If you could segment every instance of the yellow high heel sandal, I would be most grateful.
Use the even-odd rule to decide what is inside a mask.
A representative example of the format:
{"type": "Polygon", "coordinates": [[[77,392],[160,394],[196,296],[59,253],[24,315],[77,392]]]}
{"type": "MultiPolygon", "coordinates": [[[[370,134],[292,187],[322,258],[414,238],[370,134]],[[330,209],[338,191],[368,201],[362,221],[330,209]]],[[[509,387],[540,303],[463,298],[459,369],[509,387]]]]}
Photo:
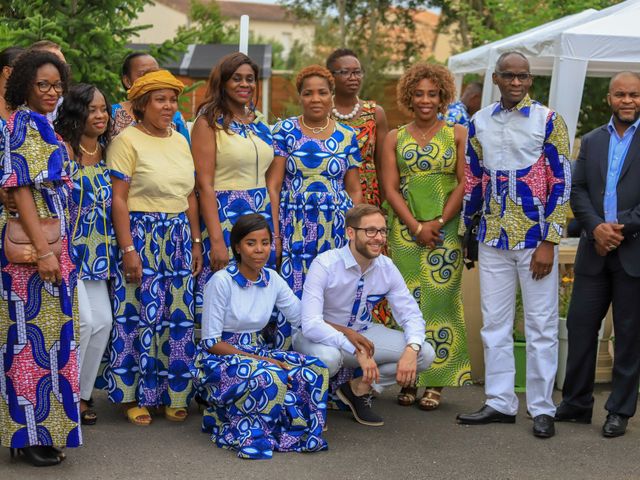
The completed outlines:
{"type": "Polygon", "coordinates": [[[149,411],[146,407],[142,407],[134,406],[135,407],[128,408],[124,411],[129,422],[135,425],[140,426],[148,426],[152,423],[152,418],[149,411]]]}
{"type": "Polygon", "coordinates": [[[187,409],[183,407],[179,407],[175,408],[171,407],[165,407],[165,418],[170,421],[175,422],[181,422],[185,421],[188,415],[187,409]]]}

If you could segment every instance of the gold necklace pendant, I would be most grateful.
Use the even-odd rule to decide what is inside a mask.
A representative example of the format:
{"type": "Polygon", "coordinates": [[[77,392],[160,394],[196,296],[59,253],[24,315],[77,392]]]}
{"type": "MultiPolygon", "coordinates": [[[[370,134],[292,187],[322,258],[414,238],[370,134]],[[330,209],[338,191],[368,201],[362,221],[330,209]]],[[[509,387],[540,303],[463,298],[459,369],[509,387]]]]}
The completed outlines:
{"type": "Polygon", "coordinates": [[[300,115],[300,120],[302,124],[306,129],[310,130],[313,134],[317,134],[321,133],[326,130],[329,126],[331,120],[328,116],[327,118],[327,122],[324,126],[318,127],[311,127],[306,124],[304,120],[304,115],[300,115]]]}
{"type": "Polygon", "coordinates": [[[89,151],[81,144],[79,144],[79,147],[82,152],[87,155],[92,156],[96,155],[98,153],[100,146],[99,142],[96,146],[95,150],[91,151],[89,151]]]}
{"type": "Polygon", "coordinates": [[[415,121],[414,120],[414,125],[420,134],[423,141],[426,141],[431,130],[438,124],[439,120],[437,118],[434,122],[427,130],[423,132],[417,125],[415,121]]]}

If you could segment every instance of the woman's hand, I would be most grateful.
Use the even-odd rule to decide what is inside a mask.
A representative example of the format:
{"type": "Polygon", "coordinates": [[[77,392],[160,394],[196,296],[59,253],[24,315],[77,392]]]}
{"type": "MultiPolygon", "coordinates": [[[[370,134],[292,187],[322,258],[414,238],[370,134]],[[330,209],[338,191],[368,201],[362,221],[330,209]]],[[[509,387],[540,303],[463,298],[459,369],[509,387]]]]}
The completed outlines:
{"type": "Polygon", "coordinates": [[[222,239],[216,240],[211,239],[210,265],[213,272],[220,270],[226,267],[229,262],[229,255],[227,247],[222,239]]]}
{"type": "Polygon", "coordinates": [[[441,226],[437,220],[433,220],[428,222],[421,222],[422,227],[423,227],[419,233],[416,237],[416,242],[420,245],[426,246],[427,248],[432,249],[438,244],[443,243],[440,237],[441,233],[441,226]]]}
{"type": "Polygon", "coordinates": [[[137,251],[133,250],[124,254],[123,260],[125,279],[127,283],[131,283],[140,284],[142,276],[142,264],[141,260],[137,251]]]}
{"type": "Polygon", "coordinates": [[[62,277],[59,262],[55,255],[50,255],[46,257],[37,260],[37,266],[38,272],[41,278],[45,282],[51,283],[57,285],[61,283],[62,277]]]}
{"type": "Polygon", "coordinates": [[[273,358],[267,357],[257,357],[261,360],[266,361],[275,365],[282,369],[287,371],[290,370],[290,366],[286,363],[282,361],[273,358]]]}
{"type": "Polygon", "coordinates": [[[202,243],[197,243],[193,242],[192,245],[192,274],[195,278],[202,270],[203,264],[203,260],[202,243]]]}
{"type": "Polygon", "coordinates": [[[14,196],[11,190],[0,188],[0,201],[11,214],[17,212],[17,207],[14,196]]]}

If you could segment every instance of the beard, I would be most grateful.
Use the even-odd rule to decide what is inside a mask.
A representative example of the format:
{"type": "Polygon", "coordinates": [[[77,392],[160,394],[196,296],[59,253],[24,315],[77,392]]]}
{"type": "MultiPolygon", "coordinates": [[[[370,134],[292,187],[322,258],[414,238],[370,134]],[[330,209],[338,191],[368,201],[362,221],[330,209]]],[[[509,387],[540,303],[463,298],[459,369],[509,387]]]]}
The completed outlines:
{"type": "MultiPolygon", "coordinates": [[[[356,237],[354,244],[355,250],[361,255],[368,260],[372,260],[378,257],[382,252],[382,248],[378,253],[374,253],[369,250],[367,242],[359,241],[356,237]]],[[[383,243],[381,247],[385,244],[383,243]]]]}
{"type": "Polygon", "coordinates": [[[631,125],[635,123],[640,117],[640,111],[636,111],[634,116],[633,119],[629,119],[621,118],[618,112],[619,111],[614,111],[613,114],[618,121],[623,124],[627,125],[631,125]]]}

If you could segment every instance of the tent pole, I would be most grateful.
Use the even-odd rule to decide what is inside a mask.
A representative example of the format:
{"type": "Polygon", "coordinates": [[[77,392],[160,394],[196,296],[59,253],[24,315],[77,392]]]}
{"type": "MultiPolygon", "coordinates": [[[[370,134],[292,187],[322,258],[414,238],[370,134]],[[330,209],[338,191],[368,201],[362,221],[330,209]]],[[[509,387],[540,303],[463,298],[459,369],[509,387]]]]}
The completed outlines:
{"type": "Polygon", "coordinates": [[[249,15],[242,15],[240,18],[240,31],[239,48],[239,52],[243,53],[248,56],[249,32],[249,15]]]}

